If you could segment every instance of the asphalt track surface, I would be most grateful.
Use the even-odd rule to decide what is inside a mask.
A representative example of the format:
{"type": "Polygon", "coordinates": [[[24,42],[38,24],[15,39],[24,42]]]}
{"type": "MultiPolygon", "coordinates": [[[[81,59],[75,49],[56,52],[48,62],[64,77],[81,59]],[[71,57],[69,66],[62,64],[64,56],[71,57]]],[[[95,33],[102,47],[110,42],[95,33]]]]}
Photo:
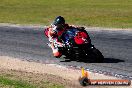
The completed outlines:
{"type": "Polygon", "coordinates": [[[88,70],[95,72],[104,74],[109,75],[114,75],[117,77],[132,79],[132,31],[117,31],[101,30],[87,29],[92,41],[92,44],[102,52],[105,58],[104,62],[102,63],[92,63],[77,61],[66,61],[63,57],[59,59],[57,59],[53,57],[51,49],[47,46],[48,40],[44,35],[43,32],[43,27],[38,27],[16,26],[0,26],[0,55],[7,56],[9,56],[19,58],[24,60],[33,61],[40,62],[38,63],[57,64],[71,67],[80,68],[78,67],[83,67],[88,70]]]}

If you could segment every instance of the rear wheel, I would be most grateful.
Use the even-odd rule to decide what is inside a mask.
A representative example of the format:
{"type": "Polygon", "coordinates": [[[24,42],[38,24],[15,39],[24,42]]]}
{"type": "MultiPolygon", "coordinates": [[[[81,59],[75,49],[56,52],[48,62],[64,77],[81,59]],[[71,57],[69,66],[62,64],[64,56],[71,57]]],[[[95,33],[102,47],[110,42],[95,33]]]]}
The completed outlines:
{"type": "Polygon", "coordinates": [[[91,50],[92,51],[88,53],[88,57],[90,61],[90,62],[99,63],[103,62],[104,61],[104,57],[100,51],[98,49],[94,48],[91,50]]]}

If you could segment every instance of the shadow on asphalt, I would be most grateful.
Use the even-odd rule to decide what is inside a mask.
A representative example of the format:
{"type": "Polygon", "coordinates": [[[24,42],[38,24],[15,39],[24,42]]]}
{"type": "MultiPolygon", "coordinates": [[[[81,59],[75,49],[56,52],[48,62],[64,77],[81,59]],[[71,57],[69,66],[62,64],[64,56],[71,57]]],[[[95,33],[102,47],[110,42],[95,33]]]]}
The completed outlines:
{"type": "MultiPolygon", "coordinates": [[[[124,60],[112,58],[104,58],[104,61],[100,63],[113,63],[126,62],[124,60]]],[[[61,62],[69,62],[74,61],[78,62],[91,63],[99,63],[97,62],[90,62],[87,60],[83,61],[85,60],[73,60],[69,59],[65,59],[60,61],[61,62]]]]}
{"type": "Polygon", "coordinates": [[[104,62],[102,63],[114,63],[125,62],[124,60],[112,58],[104,58],[104,62]]]}

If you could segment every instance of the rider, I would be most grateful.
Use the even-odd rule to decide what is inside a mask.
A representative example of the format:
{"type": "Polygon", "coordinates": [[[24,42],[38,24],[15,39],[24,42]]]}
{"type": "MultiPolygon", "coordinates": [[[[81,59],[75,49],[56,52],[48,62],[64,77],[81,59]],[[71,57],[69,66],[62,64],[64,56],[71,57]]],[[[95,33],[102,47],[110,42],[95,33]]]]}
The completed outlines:
{"type": "MultiPolygon", "coordinates": [[[[67,30],[71,28],[78,28],[80,27],[69,26],[69,25],[65,23],[65,19],[61,16],[58,16],[58,18],[57,16],[53,22],[50,27],[46,28],[48,29],[48,33],[47,34],[50,42],[49,46],[52,48],[53,54],[54,56],[58,58],[61,57],[62,53],[60,52],[59,52],[58,48],[54,46],[54,42],[56,42],[59,46],[63,47],[63,45],[59,40],[59,38],[65,30],[67,30]]],[[[80,28],[82,28],[81,26],[80,28]]]]}
{"type": "Polygon", "coordinates": [[[63,46],[63,44],[59,41],[59,37],[61,36],[63,32],[73,26],[69,26],[69,25],[65,23],[65,19],[61,16],[58,16],[58,18],[57,16],[53,22],[49,28],[48,26],[48,36],[50,43],[51,44],[49,44],[52,49],[53,53],[54,56],[57,57],[61,57],[62,53],[60,52],[59,52],[58,48],[54,46],[54,41],[58,44],[60,45],[58,46],[63,46]]]}

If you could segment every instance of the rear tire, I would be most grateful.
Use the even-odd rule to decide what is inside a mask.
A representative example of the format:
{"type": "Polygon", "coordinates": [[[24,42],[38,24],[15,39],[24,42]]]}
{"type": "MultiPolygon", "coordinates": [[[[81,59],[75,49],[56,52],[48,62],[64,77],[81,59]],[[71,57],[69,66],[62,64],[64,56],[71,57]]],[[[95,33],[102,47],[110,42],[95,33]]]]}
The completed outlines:
{"type": "Polygon", "coordinates": [[[102,63],[104,61],[104,57],[100,51],[98,49],[94,48],[90,51],[92,52],[88,54],[91,56],[89,58],[91,62],[98,63],[102,63]]]}

